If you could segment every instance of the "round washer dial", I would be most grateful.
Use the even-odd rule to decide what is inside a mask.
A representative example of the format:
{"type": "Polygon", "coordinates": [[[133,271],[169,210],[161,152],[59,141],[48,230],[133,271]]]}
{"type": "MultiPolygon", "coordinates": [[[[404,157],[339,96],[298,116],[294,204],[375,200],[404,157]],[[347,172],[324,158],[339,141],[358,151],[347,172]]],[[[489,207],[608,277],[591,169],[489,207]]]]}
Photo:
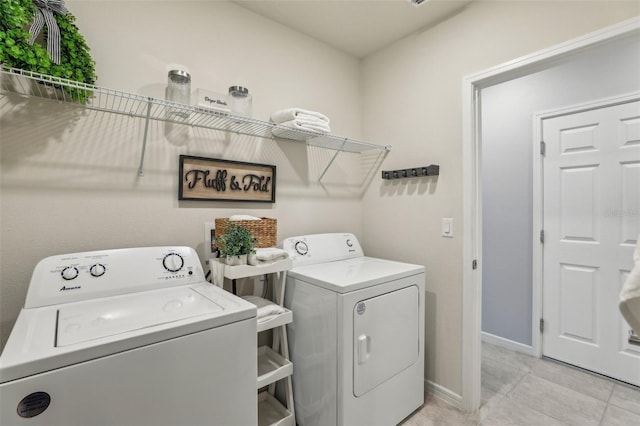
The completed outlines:
{"type": "Polygon", "coordinates": [[[64,280],[72,280],[78,277],[79,271],[76,267],[72,266],[68,266],[70,267],[66,267],[61,271],[61,275],[64,280]]]}
{"type": "Polygon", "coordinates": [[[182,257],[177,253],[169,253],[164,257],[163,261],[163,265],[165,269],[171,272],[177,272],[181,270],[184,265],[184,261],[182,257]]]}
{"type": "Polygon", "coordinates": [[[91,266],[89,271],[90,271],[91,276],[95,277],[99,277],[103,275],[106,271],[106,267],[102,264],[95,264],[91,266]]]}

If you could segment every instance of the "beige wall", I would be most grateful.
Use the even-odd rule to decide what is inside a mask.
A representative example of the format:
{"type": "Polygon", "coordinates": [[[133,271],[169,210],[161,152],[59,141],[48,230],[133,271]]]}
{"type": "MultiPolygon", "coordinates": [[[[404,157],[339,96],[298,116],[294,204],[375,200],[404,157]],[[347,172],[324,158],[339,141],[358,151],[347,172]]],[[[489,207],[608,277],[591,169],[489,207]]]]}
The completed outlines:
{"type": "MultiPolygon", "coordinates": [[[[238,213],[278,218],[279,240],[288,236],[318,232],[345,231],[361,232],[362,171],[358,154],[341,154],[319,185],[317,179],[334,152],[293,143],[261,140],[202,129],[174,128],[172,135],[163,123],[151,122],[144,177],[137,177],[144,125],[142,120],[110,114],[68,108],[46,101],[29,101],[13,96],[0,98],[2,204],[0,282],[1,339],[2,347],[25,298],[29,279],[36,262],[49,255],[86,250],[153,245],[188,245],[203,253],[204,222],[238,213]],[[277,204],[194,202],[177,202],[178,154],[185,154],[277,165],[277,204]]],[[[245,84],[253,95],[254,117],[265,120],[277,109],[295,106],[321,111],[329,115],[334,133],[359,139],[361,135],[359,60],[227,2],[109,2],[68,2],[67,6],[76,17],[78,27],[92,49],[101,86],[163,98],[169,63],[187,65],[192,75],[192,86],[223,92],[233,84],[245,84]]]]}
{"type": "Polygon", "coordinates": [[[175,244],[191,245],[202,252],[203,222],[241,212],[279,218],[279,238],[311,232],[354,231],[362,240],[368,254],[427,265],[427,379],[458,394],[461,388],[461,215],[462,211],[461,154],[461,81],[464,76],[639,14],[637,2],[477,2],[434,28],[417,33],[360,62],[307,37],[227,3],[215,2],[66,2],[92,49],[102,86],[163,98],[168,63],[184,63],[193,74],[193,86],[222,91],[231,84],[246,84],[254,97],[254,117],[266,120],[270,112],[283,107],[298,106],[323,111],[331,117],[334,133],[394,146],[382,169],[440,164],[443,173],[436,179],[381,182],[377,175],[366,190],[369,160],[341,154],[321,186],[315,181],[332,153],[287,142],[260,141],[190,128],[185,136],[167,135],[163,123],[151,123],[145,178],[136,177],[143,127],[141,120],[93,112],[81,112],[49,103],[6,97],[0,99],[1,160],[0,307],[3,345],[24,299],[30,275],[36,262],[45,256],[65,252],[129,246],[175,244]],[[190,154],[278,165],[278,199],[275,206],[177,202],[177,155],[190,154]],[[440,238],[441,217],[455,218],[455,238],[440,238]]]}
{"type": "Polygon", "coordinates": [[[438,163],[442,169],[439,177],[396,181],[373,181],[363,200],[363,241],[368,254],[415,262],[426,266],[426,379],[459,395],[461,391],[462,311],[462,145],[462,80],[465,76],[638,15],[640,6],[637,2],[533,1],[529,2],[477,1],[438,26],[412,35],[363,61],[363,97],[364,137],[388,141],[394,146],[381,169],[390,170],[438,163]],[[454,218],[454,239],[440,237],[442,217],[454,218]]]}

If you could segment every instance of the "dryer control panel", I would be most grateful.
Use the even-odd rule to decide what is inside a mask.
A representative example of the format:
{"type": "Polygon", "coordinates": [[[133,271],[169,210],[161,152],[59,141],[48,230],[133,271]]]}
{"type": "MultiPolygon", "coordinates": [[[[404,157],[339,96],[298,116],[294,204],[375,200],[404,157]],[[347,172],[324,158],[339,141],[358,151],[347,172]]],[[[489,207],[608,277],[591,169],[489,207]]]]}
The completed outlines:
{"type": "Polygon", "coordinates": [[[283,241],[283,249],[287,251],[292,259],[294,267],[309,264],[313,264],[360,257],[364,255],[358,239],[352,233],[327,233],[293,237],[288,238],[283,241]]]}
{"type": "Polygon", "coordinates": [[[30,283],[25,304],[25,309],[129,293],[197,283],[205,281],[203,270],[196,252],[190,247],[145,247],[74,253],[53,256],[45,258],[36,265],[30,283]]]}

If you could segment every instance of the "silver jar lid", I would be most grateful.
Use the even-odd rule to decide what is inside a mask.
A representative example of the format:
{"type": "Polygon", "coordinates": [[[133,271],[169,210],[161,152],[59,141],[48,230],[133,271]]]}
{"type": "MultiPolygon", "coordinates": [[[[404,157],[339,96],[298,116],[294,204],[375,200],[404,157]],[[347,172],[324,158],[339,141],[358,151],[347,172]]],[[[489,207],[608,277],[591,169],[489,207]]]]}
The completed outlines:
{"type": "Polygon", "coordinates": [[[231,86],[228,93],[237,96],[247,96],[249,93],[248,89],[244,87],[240,86],[231,86]]]}
{"type": "Polygon", "coordinates": [[[177,77],[187,79],[185,80],[190,81],[190,74],[187,72],[183,70],[170,70],[168,73],[168,77],[172,78],[177,77]]]}

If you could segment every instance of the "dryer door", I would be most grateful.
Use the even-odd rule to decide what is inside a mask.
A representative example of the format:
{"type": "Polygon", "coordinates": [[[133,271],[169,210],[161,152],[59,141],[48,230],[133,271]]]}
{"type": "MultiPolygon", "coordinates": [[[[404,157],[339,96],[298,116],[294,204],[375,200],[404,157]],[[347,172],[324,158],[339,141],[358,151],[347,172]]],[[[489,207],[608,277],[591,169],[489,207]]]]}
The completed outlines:
{"type": "Polygon", "coordinates": [[[402,289],[357,302],[353,308],[353,372],[354,376],[353,385],[353,392],[356,397],[362,396],[417,361],[419,354],[419,291],[417,286],[410,286],[402,289]]]}

